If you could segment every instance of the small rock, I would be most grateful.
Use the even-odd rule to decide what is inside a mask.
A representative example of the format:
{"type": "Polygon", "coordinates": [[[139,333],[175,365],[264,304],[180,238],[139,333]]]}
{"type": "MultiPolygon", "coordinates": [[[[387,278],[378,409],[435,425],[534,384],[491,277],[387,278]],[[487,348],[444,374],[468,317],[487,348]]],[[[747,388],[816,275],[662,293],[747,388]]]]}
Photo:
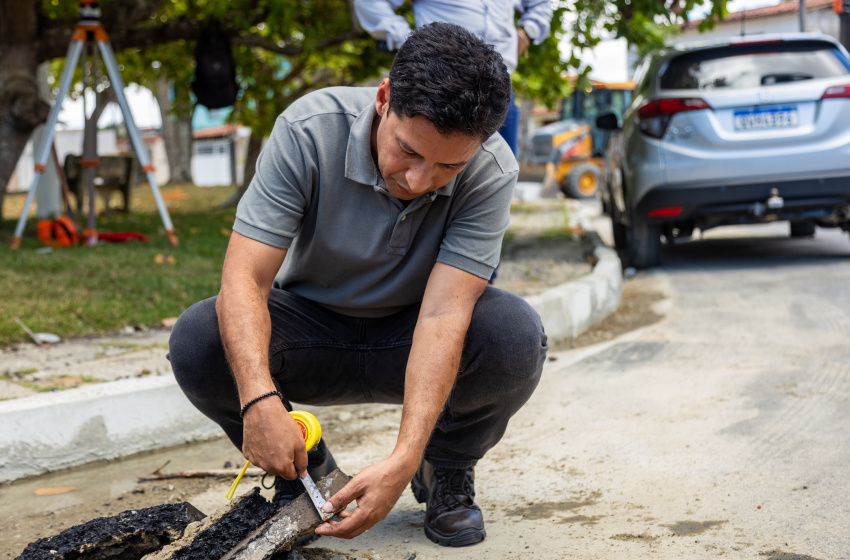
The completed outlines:
{"type": "Polygon", "coordinates": [[[229,461],[226,461],[224,464],[223,468],[228,469],[233,468],[233,463],[229,461]]]}
{"type": "Polygon", "coordinates": [[[627,280],[631,279],[635,277],[637,273],[636,269],[633,267],[627,267],[623,272],[623,280],[627,280]]]}
{"type": "Polygon", "coordinates": [[[408,551],[407,558],[407,560],[415,560],[416,556],[416,552],[414,551],[408,551]]]}
{"type": "Polygon", "coordinates": [[[299,550],[295,549],[292,549],[287,556],[286,555],[287,560],[305,560],[305,557],[301,554],[299,550]]]}
{"type": "Polygon", "coordinates": [[[410,541],[410,539],[405,539],[404,538],[403,543],[409,543],[410,541]]]}
{"type": "Polygon", "coordinates": [[[135,329],[131,326],[126,326],[122,329],[122,333],[126,335],[131,335],[135,333],[135,329]]]}

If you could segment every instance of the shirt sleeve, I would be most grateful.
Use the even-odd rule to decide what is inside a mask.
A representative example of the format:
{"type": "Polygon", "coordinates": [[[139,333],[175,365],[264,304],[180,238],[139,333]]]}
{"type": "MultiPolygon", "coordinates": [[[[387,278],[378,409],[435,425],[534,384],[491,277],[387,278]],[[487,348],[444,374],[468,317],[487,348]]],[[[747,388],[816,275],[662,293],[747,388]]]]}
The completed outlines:
{"type": "Polygon", "coordinates": [[[461,196],[457,213],[452,217],[445,234],[437,257],[437,261],[460,269],[485,279],[489,280],[500,259],[502,240],[509,223],[510,207],[518,172],[514,170],[496,176],[491,179],[476,186],[465,196],[461,196]]]}
{"type": "Polygon", "coordinates": [[[540,44],[549,36],[553,11],[550,0],[521,0],[521,7],[522,14],[518,23],[519,27],[527,29],[533,26],[538,32],[537,38],[534,40],[534,44],[540,44]]]}
{"type": "Polygon", "coordinates": [[[386,41],[389,51],[395,51],[403,44],[412,31],[411,27],[406,20],[394,12],[404,3],[404,0],[354,0],[354,8],[360,24],[370,35],[377,39],[386,41]]]}
{"type": "Polygon", "coordinates": [[[304,216],[312,197],[312,178],[315,167],[308,155],[315,151],[304,145],[308,139],[299,137],[295,125],[281,115],[276,122],[273,130],[257,161],[255,174],[249,186],[239,202],[233,229],[240,234],[273,247],[288,249],[299,230],[304,216]]]}

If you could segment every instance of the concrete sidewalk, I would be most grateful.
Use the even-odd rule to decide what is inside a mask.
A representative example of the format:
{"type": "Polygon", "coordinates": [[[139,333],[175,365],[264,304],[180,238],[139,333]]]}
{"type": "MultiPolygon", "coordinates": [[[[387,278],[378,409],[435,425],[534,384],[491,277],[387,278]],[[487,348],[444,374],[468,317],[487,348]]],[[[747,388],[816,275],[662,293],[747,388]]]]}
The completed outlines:
{"type": "MultiPolygon", "coordinates": [[[[98,460],[114,459],[137,453],[219,436],[220,429],[191,406],[174,381],[166,358],[169,329],[159,328],[137,332],[131,329],[113,336],[66,341],[48,348],[24,345],[14,350],[0,351],[0,370],[8,373],[27,371],[25,384],[0,381],[0,400],[0,417],[0,482],[41,474],[98,460]],[[38,392],[46,383],[62,381],[56,388],[73,387],[52,392],[38,392]]],[[[622,272],[616,252],[606,246],[592,228],[593,207],[575,201],[573,211],[586,233],[583,241],[597,261],[591,274],[525,299],[539,312],[552,344],[575,337],[617,309],[620,299],[622,272]]]]}

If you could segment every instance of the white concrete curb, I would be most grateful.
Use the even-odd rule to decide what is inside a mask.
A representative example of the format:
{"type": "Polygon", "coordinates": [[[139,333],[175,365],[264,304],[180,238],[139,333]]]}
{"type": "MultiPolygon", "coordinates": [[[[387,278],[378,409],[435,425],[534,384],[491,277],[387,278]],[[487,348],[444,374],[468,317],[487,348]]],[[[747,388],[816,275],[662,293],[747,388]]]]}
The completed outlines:
{"type": "MultiPolygon", "coordinates": [[[[122,380],[0,402],[0,482],[41,474],[98,460],[113,459],[138,453],[220,436],[221,429],[191,406],[171,375],[153,377],[122,380]]],[[[621,264],[616,252],[606,247],[597,234],[585,226],[588,240],[598,261],[590,275],[545,291],[541,294],[525,298],[540,314],[551,344],[574,337],[615,310],[619,304],[622,278],[621,264]]]]}
{"type": "Polygon", "coordinates": [[[588,230],[587,235],[593,246],[593,255],[598,259],[592,271],[589,275],[547,290],[543,293],[525,298],[540,315],[551,345],[576,337],[595,323],[606,317],[617,309],[621,297],[622,277],[622,269],[620,259],[615,251],[605,246],[596,233],[588,230]]]}
{"type": "Polygon", "coordinates": [[[201,414],[189,403],[171,375],[146,378],[122,380],[0,402],[0,482],[31,476],[99,460],[116,458],[222,435],[220,428],[201,414]]]}

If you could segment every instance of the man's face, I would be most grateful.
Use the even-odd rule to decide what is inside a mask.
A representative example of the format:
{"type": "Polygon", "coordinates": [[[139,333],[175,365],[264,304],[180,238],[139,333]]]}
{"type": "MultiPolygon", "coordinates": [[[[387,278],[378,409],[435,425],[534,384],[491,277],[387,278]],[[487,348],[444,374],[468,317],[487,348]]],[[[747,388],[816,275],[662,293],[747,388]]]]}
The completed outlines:
{"type": "Polygon", "coordinates": [[[444,186],[464,168],[480,146],[479,139],[460,133],[445,136],[438,132],[431,122],[420,116],[408,118],[397,115],[389,110],[389,82],[386,78],[379,87],[375,105],[380,121],[373,127],[372,140],[372,151],[377,160],[377,165],[390,193],[400,200],[410,200],[444,186]]]}

